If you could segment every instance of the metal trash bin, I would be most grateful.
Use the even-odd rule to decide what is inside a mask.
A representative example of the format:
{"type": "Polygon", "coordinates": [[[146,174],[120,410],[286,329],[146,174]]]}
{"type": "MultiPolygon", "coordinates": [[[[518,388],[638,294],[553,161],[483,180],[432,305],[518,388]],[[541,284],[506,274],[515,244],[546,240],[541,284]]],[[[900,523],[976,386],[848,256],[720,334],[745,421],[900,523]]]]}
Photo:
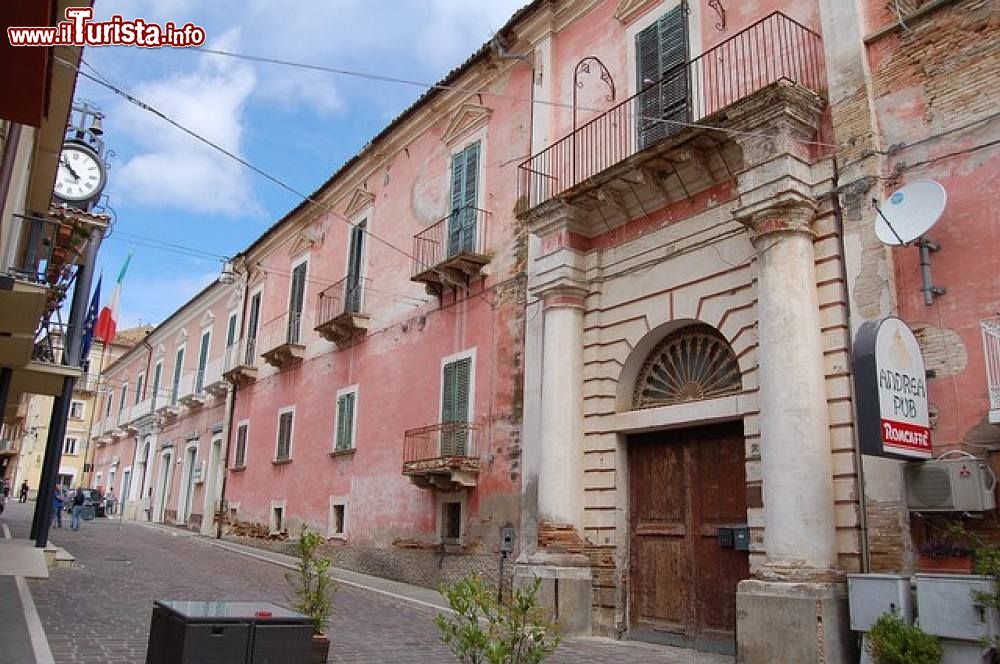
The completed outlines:
{"type": "Polygon", "coordinates": [[[278,664],[310,661],[312,643],[312,626],[306,616],[267,602],[155,601],[151,622],[146,664],[278,664]]]}

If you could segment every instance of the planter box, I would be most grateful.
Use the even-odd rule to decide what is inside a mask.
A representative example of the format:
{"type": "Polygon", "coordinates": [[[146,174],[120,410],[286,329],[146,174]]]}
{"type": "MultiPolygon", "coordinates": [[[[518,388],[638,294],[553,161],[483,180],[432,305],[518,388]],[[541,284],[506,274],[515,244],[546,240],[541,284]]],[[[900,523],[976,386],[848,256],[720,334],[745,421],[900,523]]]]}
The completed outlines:
{"type": "Polygon", "coordinates": [[[941,637],[969,641],[976,641],[1000,634],[1000,618],[996,610],[984,607],[973,599],[972,592],[992,592],[992,582],[990,577],[959,574],[920,574],[915,575],[917,590],[917,603],[921,629],[929,633],[941,637]]]}
{"type": "Polygon", "coordinates": [[[847,577],[850,614],[850,630],[867,632],[877,619],[886,612],[899,616],[906,624],[913,624],[913,604],[910,578],[908,576],[885,574],[849,574],[847,577]]]}
{"type": "Polygon", "coordinates": [[[920,572],[935,573],[972,574],[974,567],[974,562],[972,556],[933,558],[920,555],[918,562],[918,568],[920,572]]]}

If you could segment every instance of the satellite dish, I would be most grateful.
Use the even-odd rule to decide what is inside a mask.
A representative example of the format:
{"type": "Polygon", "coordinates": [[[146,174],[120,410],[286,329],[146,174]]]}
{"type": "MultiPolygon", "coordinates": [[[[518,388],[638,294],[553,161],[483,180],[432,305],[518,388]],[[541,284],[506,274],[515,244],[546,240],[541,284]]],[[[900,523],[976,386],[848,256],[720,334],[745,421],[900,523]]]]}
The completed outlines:
{"type": "Polygon", "coordinates": [[[921,237],[938,221],[944,210],[947,200],[946,190],[939,182],[932,180],[920,180],[907,185],[894,192],[877,210],[875,227],[876,235],[882,243],[894,246],[901,246],[921,237]]]}

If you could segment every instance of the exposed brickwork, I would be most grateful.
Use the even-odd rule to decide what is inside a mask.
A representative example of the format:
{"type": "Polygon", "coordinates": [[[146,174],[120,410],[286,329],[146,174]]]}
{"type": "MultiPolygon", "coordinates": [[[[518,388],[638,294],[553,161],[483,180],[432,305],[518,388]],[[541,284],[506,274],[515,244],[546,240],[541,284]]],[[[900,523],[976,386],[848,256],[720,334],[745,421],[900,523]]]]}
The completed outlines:
{"type": "Polygon", "coordinates": [[[905,556],[906,542],[904,523],[905,507],[898,502],[880,502],[869,499],[866,504],[869,539],[870,563],[872,572],[898,573],[907,567],[905,556]]]}

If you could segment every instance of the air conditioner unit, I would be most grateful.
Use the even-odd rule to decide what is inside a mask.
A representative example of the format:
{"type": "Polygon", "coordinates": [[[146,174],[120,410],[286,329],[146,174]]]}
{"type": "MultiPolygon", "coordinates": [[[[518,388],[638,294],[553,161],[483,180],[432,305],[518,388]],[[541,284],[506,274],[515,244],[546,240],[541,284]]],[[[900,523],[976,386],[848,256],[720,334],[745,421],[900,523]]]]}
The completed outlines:
{"type": "Polygon", "coordinates": [[[978,512],[996,508],[995,492],[996,477],[985,461],[970,457],[908,464],[904,469],[907,507],[910,511],[923,512],[978,512]]]}

